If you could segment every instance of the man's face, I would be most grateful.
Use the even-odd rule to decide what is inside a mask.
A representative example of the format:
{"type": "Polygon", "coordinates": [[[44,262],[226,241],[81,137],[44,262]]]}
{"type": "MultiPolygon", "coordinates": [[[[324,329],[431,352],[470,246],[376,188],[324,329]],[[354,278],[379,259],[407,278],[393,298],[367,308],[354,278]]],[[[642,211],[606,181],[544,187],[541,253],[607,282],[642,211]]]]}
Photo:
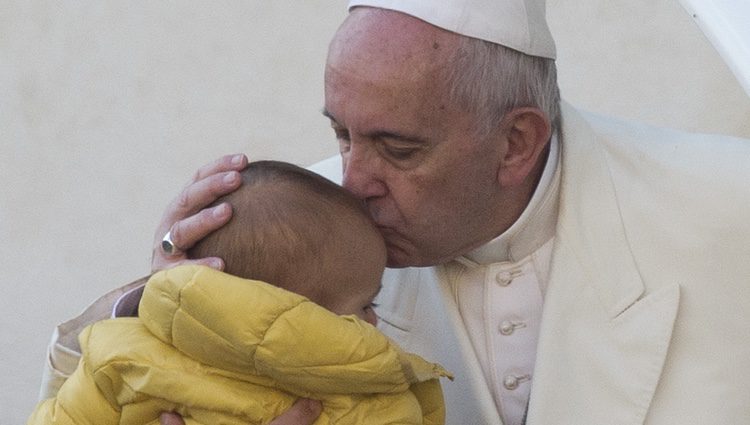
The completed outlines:
{"type": "Polygon", "coordinates": [[[497,177],[500,160],[505,148],[501,138],[479,140],[475,138],[476,119],[447,100],[444,71],[458,40],[456,36],[401,14],[370,9],[354,9],[331,44],[326,71],[325,115],[329,117],[339,143],[344,167],[344,187],[363,200],[386,240],[389,267],[432,265],[448,261],[486,242],[506,229],[516,217],[505,212],[503,196],[497,177]]]}

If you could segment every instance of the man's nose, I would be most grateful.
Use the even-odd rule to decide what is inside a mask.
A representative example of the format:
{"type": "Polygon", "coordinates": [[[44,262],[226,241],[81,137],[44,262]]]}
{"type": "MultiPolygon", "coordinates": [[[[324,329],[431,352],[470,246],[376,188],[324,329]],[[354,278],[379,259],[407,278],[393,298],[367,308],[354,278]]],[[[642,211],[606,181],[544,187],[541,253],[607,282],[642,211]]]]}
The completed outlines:
{"type": "Polygon", "coordinates": [[[358,198],[362,200],[384,196],[387,192],[387,187],[382,179],[381,166],[380,160],[375,152],[364,147],[353,144],[349,151],[343,155],[343,177],[342,186],[358,198]]]}

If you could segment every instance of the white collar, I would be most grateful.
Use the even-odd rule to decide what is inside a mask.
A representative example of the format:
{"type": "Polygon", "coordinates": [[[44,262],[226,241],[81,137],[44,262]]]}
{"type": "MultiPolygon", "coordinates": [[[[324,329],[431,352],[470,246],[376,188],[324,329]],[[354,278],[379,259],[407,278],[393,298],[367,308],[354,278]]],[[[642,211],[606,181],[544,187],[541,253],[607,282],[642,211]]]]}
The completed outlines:
{"type": "Polygon", "coordinates": [[[557,220],[560,176],[560,147],[557,135],[553,135],[550,142],[550,149],[548,159],[541,178],[527,207],[513,225],[500,235],[486,244],[456,259],[456,261],[472,266],[508,261],[518,261],[528,256],[553,237],[557,220]]]}

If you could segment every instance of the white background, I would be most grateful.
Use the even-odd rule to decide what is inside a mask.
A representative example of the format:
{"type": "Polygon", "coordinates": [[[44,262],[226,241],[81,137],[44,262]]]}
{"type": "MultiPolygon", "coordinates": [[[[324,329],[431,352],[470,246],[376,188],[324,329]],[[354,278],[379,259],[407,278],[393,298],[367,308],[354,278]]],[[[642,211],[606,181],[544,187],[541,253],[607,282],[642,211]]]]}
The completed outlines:
{"type": "MultiPolygon", "coordinates": [[[[153,229],[166,205],[197,167],[225,153],[245,151],[253,158],[277,158],[306,165],[336,153],[335,142],[320,109],[323,103],[322,76],[327,43],[345,14],[345,0],[267,1],[73,1],[5,0],[0,3],[0,273],[0,424],[22,424],[35,404],[46,343],[55,324],[76,314],[100,293],[148,272],[153,229]]],[[[750,136],[750,101],[677,0],[548,0],[549,20],[558,43],[560,80],[564,98],[583,108],[689,130],[750,136]]]]}

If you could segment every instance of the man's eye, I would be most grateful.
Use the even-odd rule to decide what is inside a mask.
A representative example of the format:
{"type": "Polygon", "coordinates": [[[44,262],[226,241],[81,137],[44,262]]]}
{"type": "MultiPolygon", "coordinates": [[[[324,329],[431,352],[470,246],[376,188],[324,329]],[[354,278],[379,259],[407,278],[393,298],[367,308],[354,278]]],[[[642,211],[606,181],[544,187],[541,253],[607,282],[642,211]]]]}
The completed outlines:
{"type": "Polygon", "coordinates": [[[350,149],[351,142],[349,136],[349,132],[344,129],[338,129],[334,128],[336,138],[339,145],[339,152],[342,154],[348,152],[350,149]]]}
{"type": "Polygon", "coordinates": [[[345,129],[337,129],[335,128],[334,130],[337,140],[342,141],[349,141],[350,139],[349,132],[345,129]]]}
{"type": "Polygon", "coordinates": [[[398,160],[406,160],[411,158],[418,150],[411,148],[387,148],[386,151],[391,158],[398,160]]]}

